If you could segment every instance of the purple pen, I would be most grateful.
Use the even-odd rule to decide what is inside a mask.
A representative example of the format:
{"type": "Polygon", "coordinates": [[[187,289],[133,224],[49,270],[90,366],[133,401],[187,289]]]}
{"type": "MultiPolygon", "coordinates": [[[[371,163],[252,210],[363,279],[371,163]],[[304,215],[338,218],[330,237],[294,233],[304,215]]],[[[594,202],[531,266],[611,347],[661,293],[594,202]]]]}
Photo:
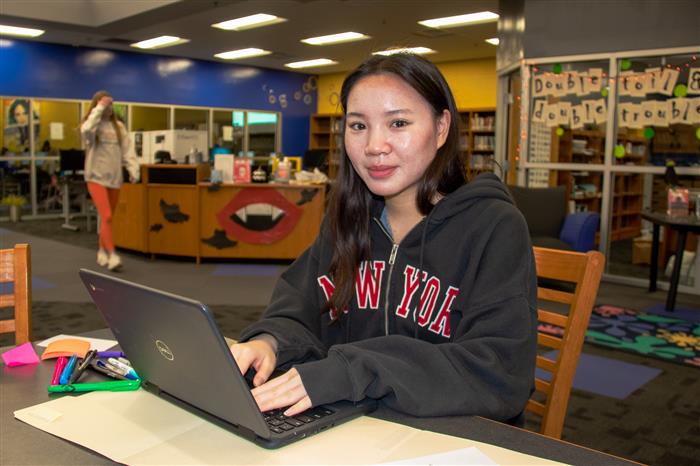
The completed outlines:
{"type": "Polygon", "coordinates": [[[116,358],[123,357],[125,356],[123,352],[119,351],[102,351],[97,353],[97,357],[100,358],[111,358],[109,357],[116,358]]]}

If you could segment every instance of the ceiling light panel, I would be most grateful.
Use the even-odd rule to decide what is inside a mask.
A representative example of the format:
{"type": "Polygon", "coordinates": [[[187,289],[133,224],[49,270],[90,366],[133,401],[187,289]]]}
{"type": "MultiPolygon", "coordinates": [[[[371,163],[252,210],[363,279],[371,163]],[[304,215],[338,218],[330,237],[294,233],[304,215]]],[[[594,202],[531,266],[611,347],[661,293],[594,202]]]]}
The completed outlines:
{"type": "Polygon", "coordinates": [[[448,28],[492,22],[497,21],[499,17],[496,13],[485,11],[481,12],[454,16],[453,16],[420,21],[418,23],[427,27],[439,29],[444,28],[448,28]]]}
{"type": "Polygon", "coordinates": [[[189,40],[174,36],[162,36],[142,41],[136,43],[130,44],[133,47],[143,49],[154,49],[168,47],[184,43],[189,42],[189,40]]]}
{"type": "Polygon", "coordinates": [[[343,32],[343,33],[314,37],[301,40],[301,42],[311,45],[327,45],[354,41],[368,39],[371,37],[369,36],[355,32],[343,32]]]}
{"type": "Polygon", "coordinates": [[[271,54],[272,52],[258,48],[247,48],[219,53],[214,55],[215,57],[228,60],[247,58],[262,56],[271,54]]]}
{"type": "Polygon", "coordinates": [[[387,56],[399,53],[418,54],[418,55],[425,54],[435,53],[435,50],[425,47],[410,47],[408,48],[398,48],[390,49],[382,51],[373,52],[373,55],[383,55],[387,56]]]}
{"type": "Polygon", "coordinates": [[[492,45],[498,46],[499,44],[499,38],[489,38],[484,41],[492,45]]]}
{"type": "Polygon", "coordinates": [[[333,65],[339,63],[330,59],[322,58],[320,59],[315,59],[296,62],[288,63],[283,66],[295,69],[312,67],[333,65]]]}
{"type": "Polygon", "coordinates": [[[231,30],[238,31],[271,25],[286,21],[287,19],[268,14],[260,13],[252,15],[234,19],[210,25],[213,27],[225,30],[231,30]]]}
{"type": "Polygon", "coordinates": [[[37,37],[44,34],[44,30],[28,28],[11,26],[7,25],[0,25],[0,35],[7,35],[23,37],[37,37]]]}

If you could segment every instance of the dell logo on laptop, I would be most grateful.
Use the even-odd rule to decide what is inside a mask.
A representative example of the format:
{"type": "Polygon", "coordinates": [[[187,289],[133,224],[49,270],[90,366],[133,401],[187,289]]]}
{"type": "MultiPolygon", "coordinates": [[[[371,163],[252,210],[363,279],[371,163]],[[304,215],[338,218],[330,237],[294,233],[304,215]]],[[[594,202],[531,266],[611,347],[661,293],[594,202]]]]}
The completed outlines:
{"type": "Polygon", "coordinates": [[[163,342],[160,340],[156,340],[155,343],[156,347],[161,355],[165,358],[170,361],[174,361],[174,356],[172,352],[168,346],[163,342]]]}

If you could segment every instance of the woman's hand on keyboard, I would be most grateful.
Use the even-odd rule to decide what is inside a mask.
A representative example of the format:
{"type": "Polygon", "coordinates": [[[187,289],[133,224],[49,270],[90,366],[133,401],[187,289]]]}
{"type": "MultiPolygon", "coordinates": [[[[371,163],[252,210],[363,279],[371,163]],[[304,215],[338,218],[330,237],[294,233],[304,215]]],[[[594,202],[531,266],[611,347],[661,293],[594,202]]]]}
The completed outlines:
{"type": "Polygon", "coordinates": [[[244,343],[234,344],[230,346],[230,350],[243,376],[252,367],[256,372],[253,381],[253,386],[258,387],[266,382],[276,366],[276,357],[275,348],[265,339],[255,339],[244,343]]]}
{"type": "Polygon", "coordinates": [[[251,391],[261,411],[265,412],[274,409],[289,407],[284,413],[287,416],[293,416],[302,412],[312,407],[312,403],[307,393],[300,376],[296,369],[292,368],[288,372],[265,383],[255,388],[251,391]]]}

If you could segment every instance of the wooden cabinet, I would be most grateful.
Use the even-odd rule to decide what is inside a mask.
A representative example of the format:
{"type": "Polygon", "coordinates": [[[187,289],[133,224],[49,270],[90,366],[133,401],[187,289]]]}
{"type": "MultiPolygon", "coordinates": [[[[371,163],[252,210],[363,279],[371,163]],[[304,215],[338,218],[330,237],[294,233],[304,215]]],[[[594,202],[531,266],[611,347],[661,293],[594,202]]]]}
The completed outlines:
{"type": "Polygon", "coordinates": [[[460,148],[468,156],[470,172],[492,171],[495,151],[495,108],[475,108],[473,109],[459,109],[460,123],[460,148]]]}
{"type": "Polygon", "coordinates": [[[310,117],[310,128],[309,149],[314,150],[323,150],[327,151],[328,168],[328,174],[329,178],[334,179],[337,173],[342,144],[342,132],[343,116],[334,114],[315,114],[310,117]]]}
{"type": "Polygon", "coordinates": [[[325,185],[299,185],[272,183],[255,184],[249,183],[213,185],[207,181],[209,174],[209,165],[142,165],[142,184],[124,186],[113,222],[115,244],[120,247],[151,253],[195,257],[198,263],[201,257],[267,259],[294,259],[312,244],[319,232],[325,206],[325,185]]]}
{"type": "Polygon", "coordinates": [[[214,190],[206,183],[200,186],[200,211],[201,217],[198,241],[202,257],[278,259],[294,259],[310,246],[318,234],[323,217],[325,201],[325,185],[315,185],[305,186],[282,184],[263,184],[239,183],[232,185],[223,185],[214,190]]]}
{"type": "Polygon", "coordinates": [[[160,185],[148,186],[147,191],[148,229],[147,237],[149,253],[157,253],[199,257],[198,244],[198,222],[199,218],[198,191],[196,183],[195,185],[170,186],[160,185]]]}
{"type": "Polygon", "coordinates": [[[117,206],[113,215],[112,225],[113,239],[115,244],[124,248],[142,251],[146,249],[146,224],[147,226],[146,191],[145,184],[141,183],[136,184],[124,183],[121,187],[117,206]]]}
{"type": "Polygon", "coordinates": [[[147,222],[147,252],[189,256],[195,256],[198,262],[200,256],[198,246],[199,203],[198,197],[199,193],[198,184],[209,176],[210,168],[208,164],[198,165],[147,165],[145,171],[147,222]]]}

